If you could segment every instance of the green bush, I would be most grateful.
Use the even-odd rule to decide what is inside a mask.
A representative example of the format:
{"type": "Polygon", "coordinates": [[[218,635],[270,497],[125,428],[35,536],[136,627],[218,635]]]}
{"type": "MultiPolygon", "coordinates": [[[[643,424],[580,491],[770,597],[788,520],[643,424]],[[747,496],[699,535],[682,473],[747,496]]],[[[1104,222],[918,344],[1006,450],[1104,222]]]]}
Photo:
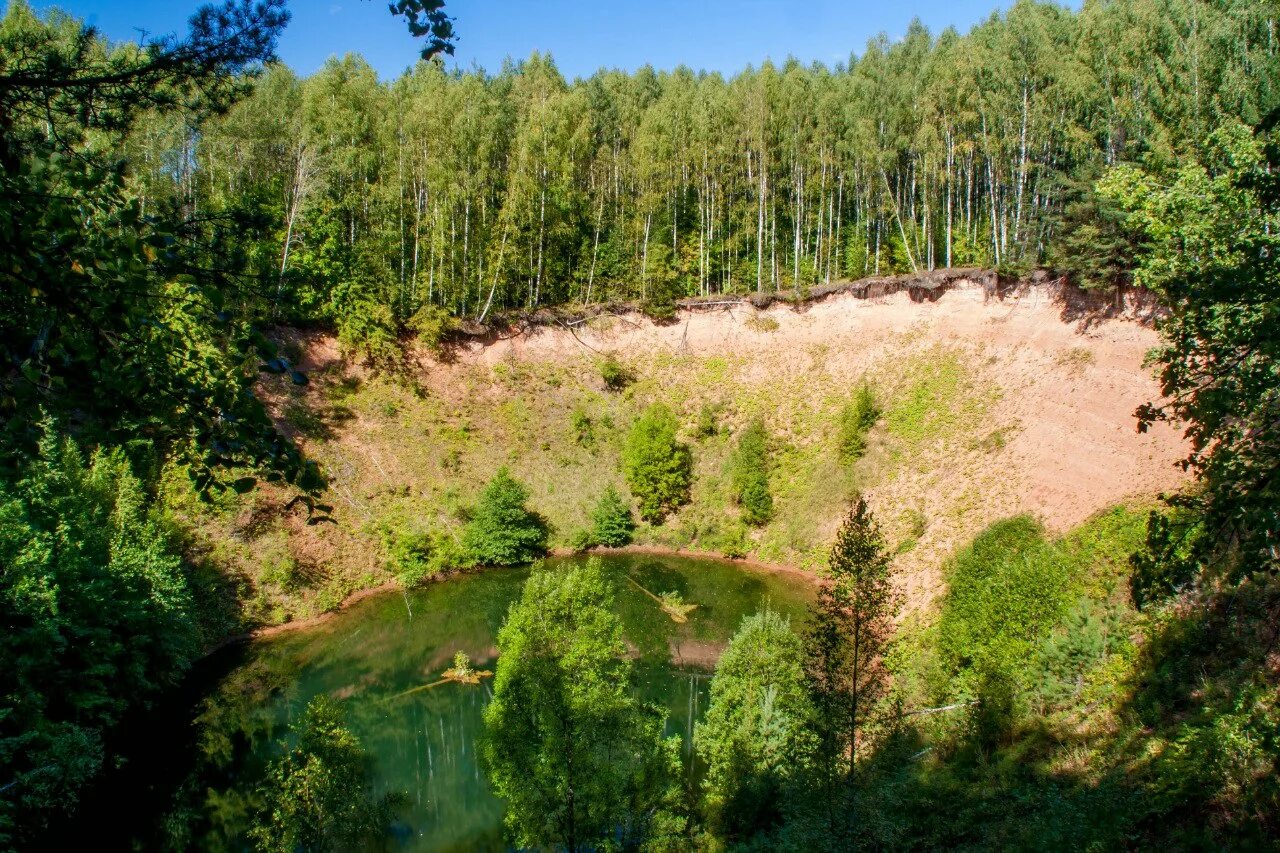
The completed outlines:
{"type": "Polygon", "coordinates": [[[599,372],[606,388],[612,391],[619,391],[625,388],[632,380],[631,374],[613,353],[607,353],[600,360],[598,364],[599,372]]]}
{"type": "Polygon", "coordinates": [[[940,650],[949,668],[968,682],[975,675],[979,681],[996,683],[1010,678],[1024,685],[1038,646],[1064,619],[1077,593],[1069,558],[1060,549],[1045,539],[1042,527],[1030,516],[1019,516],[992,524],[952,560],[946,572],[949,587],[942,609],[939,631],[940,650]]]}
{"type": "Polygon", "coordinates": [[[588,414],[582,408],[574,408],[570,415],[570,422],[576,444],[584,448],[591,448],[595,443],[595,436],[594,425],[588,414]]]}
{"type": "Polygon", "coordinates": [[[611,547],[619,547],[630,543],[636,525],[629,505],[611,484],[605,490],[592,512],[591,517],[593,525],[592,536],[594,543],[611,547]]]}
{"type": "Polygon", "coordinates": [[[0,778],[8,790],[0,800],[0,847],[7,847],[5,833],[16,827],[19,850],[23,836],[75,803],[82,787],[97,775],[105,762],[114,762],[110,732],[131,709],[139,708],[177,681],[199,649],[193,602],[179,556],[147,509],[148,497],[121,451],[99,451],[87,462],[73,443],[59,438],[47,424],[37,458],[29,462],[17,483],[0,483],[0,704],[0,778]]]}
{"type": "Polygon", "coordinates": [[[426,303],[410,317],[406,325],[417,337],[418,341],[435,353],[439,353],[447,337],[458,328],[458,322],[446,308],[426,303]]]}
{"type": "Polygon", "coordinates": [[[581,553],[589,550],[595,547],[599,544],[596,540],[595,535],[593,530],[588,528],[578,528],[571,535],[569,539],[569,547],[576,553],[581,553]]]}
{"type": "Polygon", "coordinates": [[[672,410],[661,404],[654,404],[634,424],[628,436],[622,455],[623,468],[629,487],[639,503],[642,518],[653,523],[660,523],[671,512],[688,502],[692,476],[692,458],[688,447],[676,439],[678,425],[672,410]]]}
{"type": "Polygon", "coordinates": [[[731,479],[734,499],[742,509],[744,521],[749,525],[760,526],[768,522],[773,512],[773,499],[769,488],[767,435],[763,422],[757,418],[741,433],[738,446],[731,463],[731,479]]]}
{"type": "Polygon", "coordinates": [[[504,465],[487,485],[471,513],[463,534],[463,548],[471,560],[481,565],[511,565],[530,562],[546,554],[549,532],[545,519],[525,506],[529,494],[525,486],[513,478],[504,465]]]}
{"type": "Polygon", "coordinates": [[[729,519],[721,523],[717,523],[699,533],[699,544],[706,550],[718,553],[729,559],[739,559],[745,557],[751,548],[746,526],[735,519],[729,519]]]}
{"type": "Polygon", "coordinates": [[[451,534],[445,531],[418,531],[388,536],[389,567],[403,587],[412,587],[446,572],[467,566],[470,562],[467,555],[451,534]]]}
{"type": "Polygon", "coordinates": [[[853,400],[843,408],[840,421],[839,448],[841,461],[851,464],[862,456],[866,449],[866,435],[882,415],[876,401],[874,393],[868,384],[864,383],[859,389],[853,400]]]}
{"type": "Polygon", "coordinates": [[[696,434],[698,438],[709,438],[715,436],[718,431],[721,406],[710,403],[704,403],[699,412],[696,427],[696,434]]]}
{"type": "Polygon", "coordinates": [[[371,780],[371,762],[361,743],[347,727],[341,707],[323,694],[311,700],[302,717],[297,744],[271,763],[255,798],[261,803],[249,832],[257,850],[272,851],[363,849],[384,835],[394,816],[394,795],[375,796],[371,780]]]}

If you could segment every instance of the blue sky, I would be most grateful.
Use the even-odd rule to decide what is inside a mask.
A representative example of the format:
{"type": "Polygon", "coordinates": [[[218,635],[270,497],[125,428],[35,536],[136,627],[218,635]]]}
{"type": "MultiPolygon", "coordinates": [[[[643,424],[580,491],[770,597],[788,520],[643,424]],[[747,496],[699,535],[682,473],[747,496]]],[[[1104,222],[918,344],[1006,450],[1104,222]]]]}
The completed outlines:
{"type": "MultiPolygon", "coordinates": [[[[964,31],[1004,4],[997,0],[807,0],[612,0],[448,0],[447,7],[460,36],[456,55],[448,64],[469,68],[474,63],[495,71],[507,56],[522,58],[534,50],[551,52],[566,77],[585,76],[603,66],[630,70],[647,63],[661,69],[681,65],[730,73],[769,57],[778,62],[791,55],[805,62],[818,61],[830,64],[845,60],[879,32],[900,38],[913,17],[919,17],[934,33],[951,24],[964,31]]],[[[384,0],[289,0],[293,18],[279,45],[280,57],[302,75],[314,72],[329,56],[352,52],[362,53],[384,78],[396,76],[415,60],[418,48],[401,20],[391,17],[384,0]]],[[[181,32],[199,0],[29,0],[38,10],[54,5],[90,21],[112,39],[136,38],[138,28],[156,34],[181,32]]]]}

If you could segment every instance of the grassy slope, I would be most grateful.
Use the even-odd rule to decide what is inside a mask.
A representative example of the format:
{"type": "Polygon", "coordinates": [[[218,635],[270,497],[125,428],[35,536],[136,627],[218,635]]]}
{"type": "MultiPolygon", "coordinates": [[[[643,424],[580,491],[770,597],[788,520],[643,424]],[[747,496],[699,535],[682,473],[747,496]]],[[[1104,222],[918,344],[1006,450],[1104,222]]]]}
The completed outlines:
{"type": "MultiPolygon", "coordinates": [[[[849,498],[859,491],[869,494],[917,605],[936,594],[938,566],[953,549],[995,519],[1026,510],[1021,478],[1030,462],[1009,452],[1025,421],[1010,403],[1024,398],[1028,371],[1068,379],[1080,371],[1057,342],[1031,361],[1018,331],[1014,348],[989,345],[985,326],[962,334],[921,321],[863,332],[843,320],[819,317],[816,333],[811,318],[776,312],[704,320],[712,329],[735,327],[743,337],[733,346],[620,345],[617,352],[634,380],[621,392],[606,391],[599,369],[601,341],[632,320],[601,318],[589,331],[594,348],[556,329],[529,336],[530,346],[557,335],[552,348],[534,352],[502,342],[460,353],[450,364],[424,358],[399,379],[376,375],[339,357],[331,338],[286,334],[313,381],[304,389],[272,380],[266,388],[274,413],[330,476],[334,523],[307,525],[301,507],[286,510],[288,495],[265,488],[206,509],[175,496],[174,515],[191,533],[190,550],[233,578],[245,623],[277,623],[327,610],[353,591],[388,581],[389,542],[407,533],[429,530],[456,535],[477,492],[502,464],[531,489],[531,504],[553,524],[553,546],[567,545],[608,483],[626,492],[618,462],[628,425],[651,402],[664,401],[677,412],[694,455],[695,477],[691,503],[658,527],[641,526],[637,543],[736,554],[807,568],[819,566],[849,498]],[[727,468],[737,432],[758,416],[771,434],[773,519],[761,529],[746,529],[731,499],[727,468]],[[885,413],[870,435],[868,453],[854,465],[841,464],[837,448],[839,413],[864,379],[873,386],[885,413]],[[715,433],[703,434],[707,411],[714,413],[715,433]]],[[[1106,344],[1055,329],[1074,347],[1106,344]]],[[[1127,423],[1129,411],[1114,411],[1106,418],[1127,423]]],[[[659,333],[678,341],[679,326],[659,333]]],[[[1095,434],[1115,427],[1099,419],[1095,434]]],[[[1091,510],[1111,501],[1095,498],[1091,510]]]]}

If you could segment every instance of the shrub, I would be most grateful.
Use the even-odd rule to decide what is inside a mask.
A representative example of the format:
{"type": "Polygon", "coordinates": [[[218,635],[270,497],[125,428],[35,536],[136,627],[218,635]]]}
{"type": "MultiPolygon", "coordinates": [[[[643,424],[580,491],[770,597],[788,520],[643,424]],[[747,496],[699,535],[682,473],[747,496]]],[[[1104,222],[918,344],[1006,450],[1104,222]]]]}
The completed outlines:
{"type": "Polygon", "coordinates": [[[940,650],[953,672],[972,671],[981,682],[1021,679],[1035,657],[1035,651],[1047,635],[1063,620],[1073,599],[1073,580],[1064,554],[1045,539],[1040,524],[1026,515],[994,523],[955,557],[947,571],[949,590],[943,603],[940,624],[940,650]]]}
{"type": "Polygon", "coordinates": [[[866,435],[879,419],[882,412],[877,404],[874,393],[868,384],[864,383],[859,389],[853,400],[845,406],[841,416],[839,440],[840,457],[843,462],[850,463],[856,461],[866,452],[866,435]]]}
{"type": "Polygon", "coordinates": [[[7,789],[0,801],[0,848],[23,849],[22,836],[76,802],[81,788],[115,760],[111,731],[130,710],[140,708],[177,681],[199,649],[193,602],[178,553],[147,509],[148,495],[122,451],[98,451],[87,462],[71,440],[61,440],[47,424],[37,458],[29,461],[18,482],[0,484],[0,695],[0,775],[7,789]],[[4,838],[10,828],[17,828],[16,840],[4,838]]]}
{"type": "Polygon", "coordinates": [[[718,404],[704,403],[699,412],[696,428],[696,434],[698,438],[707,438],[715,436],[718,431],[718,424],[721,408],[718,404]]]}
{"type": "Polygon", "coordinates": [[[417,337],[419,342],[429,348],[432,352],[439,353],[444,342],[450,334],[458,328],[458,322],[446,308],[426,303],[410,317],[406,325],[417,337]]]}
{"type": "Polygon", "coordinates": [[[742,433],[732,464],[731,476],[734,499],[742,508],[744,522],[758,527],[768,522],[773,512],[773,501],[768,482],[768,464],[767,435],[762,420],[756,419],[742,433]]]}
{"type": "Polygon", "coordinates": [[[589,448],[595,445],[594,425],[588,414],[580,408],[575,408],[570,415],[570,422],[576,443],[583,448],[589,448]]]}
{"type": "Polygon", "coordinates": [[[613,353],[606,353],[597,364],[600,374],[606,388],[611,391],[619,391],[625,388],[632,380],[631,374],[613,353]]]}
{"type": "Polygon", "coordinates": [[[653,321],[660,323],[669,322],[675,318],[677,306],[671,295],[663,293],[654,295],[642,302],[640,311],[653,321]]]}
{"type": "Polygon", "coordinates": [[[757,314],[753,314],[744,321],[744,325],[748,328],[754,331],[764,333],[770,333],[779,330],[779,324],[777,320],[771,317],[763,316],[757,314]]]}
{"type": "Polygon", "coordinates": [[[747,528],[741,522],[731,519],[722,525],[716,524],[700,533],[700,544],[706,549],[720,554],[728,559],[739,559],[745,557],[749,551],[749,543],[747,528]]]}
{"type": "Polygon", "coordinates": [[[688,501],[691,482],[692,459],[688,447],[676,440],[677,421],[670,409],[661,404],[654,404],[634,424],[628,436],[622,455],[623,468],[629,487],[639,502],[641,516],[647,521],[659,523],[671,512],[688,501]]]}
{"type": "Polygon", "coordinates": [[[466,566],[469,562],[466,554],[451,534],[443,531],[406,533],[392,538],[389,543],[390,567],[402,586],[411,587],[446,572],[466,566]]]}
{"type": "Polygon", "coordinates": [[[395,318],[390,307],[372,298],[360,297],[344,305],[338,316],[337,326],[339,347],[345,355],[362,358],[366,363],[384,368],[396,364],[401,356],[396,334],[395,318]]]}
{"type": "Polygon", "coordinates": [[[635,526],[630,506],[611,484],[601,496],[591,515],[593,526],[592,537],[595,544],[616,547],[624,546],[631,541],[635,526]]]}
{"type": "Polygon", "coordinates": [[[468,556],[476,563],[488,565],[509,565],[530,562],[545,554],[549,532],[546,522],[541,516],[526,507],[528,492],[523,484],[513,478],[504,465],[487,485],[471,513],[463,535],[463,547],[468,556]]]}
{"type": "Polygon", "coordinates": [[[571,535],[569,541],[570,548],[576,553],[586,552],[600,544],[596,541],[594,531],[588,528],[578,528],[571,535]]]}
{"type": "Polygon", "coordinates": [[[303,715],[296,745],[271,763],[256,796],[261,804],[249,833],[257,849],[276,851],[346,849],[363,849],[384,834],[394,815],[394,796],[375,796],[371,780],[369,755],[347,726],[341,708],[331,699],[322,695],[311,700],[303,715]]]}

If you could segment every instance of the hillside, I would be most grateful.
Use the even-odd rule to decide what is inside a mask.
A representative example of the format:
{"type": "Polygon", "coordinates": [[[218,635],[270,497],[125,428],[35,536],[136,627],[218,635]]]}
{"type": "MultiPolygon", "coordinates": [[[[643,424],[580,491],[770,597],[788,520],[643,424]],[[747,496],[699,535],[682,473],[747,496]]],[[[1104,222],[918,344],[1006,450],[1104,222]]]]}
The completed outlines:
{"type": "Polygon", "coordinates": [[[279,622],[328,609],[354,590],[388,581],[388,549],[400,536],[426,530],[455,531],[481,486],[502,463],[532,488],[531,503],[554,525],[553,544],[565,547],[608,482],[624,489],[618,457],[625,430],[644,405],[661,400],[678,412],[696,461],[692,502],[659,527],[641,526],[638,543],[735,555],[806,568],[818,566],[850,495],[862,490],[883,522],[914,607],[937,595],[941,561],[990,523],[1023,512],[1039,517],[1051,533],[1064,533],[1105,507],[1124,501],[1144,502],[1182,482],[1183,442],[1174,428],[1137,433],[1132,412],[1158,392],[1142,360],[1157,337],[1137,305],[1121,311],[1082,311],[1053,284],[1026,284],[998,296],[975,275],[938,288],[867,296],[841,291],[801,306],[733,304],[683,310],[661,325],[637,314],[603,315],[579,321],[532,324],[487,338],[465,338],[440,357],[418,351],[403,376],[378,375],[343,358],[332,336],[282,333],[312,381],[304,390],[283,381],[265,388],[274,417],[325,468],[335,524],[306,525],[301,508],[285,510],[286,494],[261,491],[202,516],[199,536],[223,566],[236,566],[253,591],[247,622],[279,622]],[[738,522],[725,472],[736,430],[758,415],[771,435],[775,516],[762,530],[738,522]],[[871,432],[868,453],[853,465],[841,464],[835,444],[840,412],[863,381],[871,385],[885,414],[871,432]],[[606,390],[598,366],[606,353],[617,357],[632,379],[620,393],[606,390]]]}

